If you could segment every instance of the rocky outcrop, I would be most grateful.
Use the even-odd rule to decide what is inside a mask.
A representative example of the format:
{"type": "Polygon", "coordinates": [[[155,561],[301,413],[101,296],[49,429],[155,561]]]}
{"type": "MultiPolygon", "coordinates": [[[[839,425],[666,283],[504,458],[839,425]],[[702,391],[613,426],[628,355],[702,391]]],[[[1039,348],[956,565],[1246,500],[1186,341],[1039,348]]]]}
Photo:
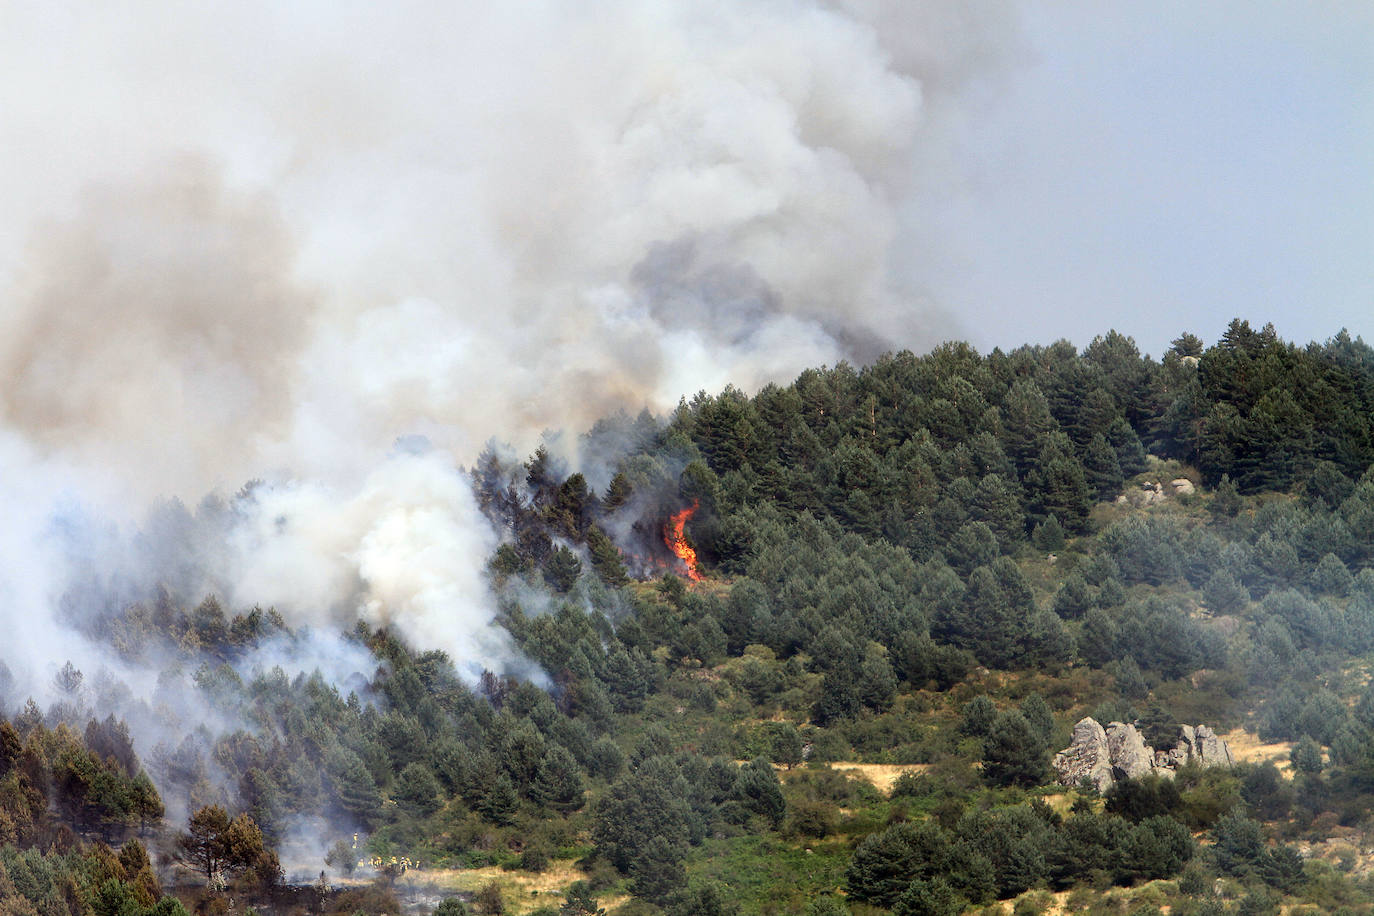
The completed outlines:
{"type": "Polygon", "coordinates": [[[1233,766],[1235,761],[1226,742],[1205,725],[1194,726],[1182,725],[1180,729],[1179,740],[1173,748],[1154,752],[1154,763],[1157,768],[1173,770],[1195,759],[1202,766],[1233,766]]]}
{"type": "Polygon", "coordinates": [[[1154,751],[1145,744],[1143,737],[1133,724],[1125,724],[1118,722],[1111,722],[1105,729],[1114,779],[1129,778],[1138,778],[1148,774],[1154,767],[1154,751]]]}
{"type": "Polygon", "coordinates": [[[1198,758],[1203,766],[1234,766],[1235,760],[1226,742],[1205,725],[1199,725],[1194,730],[1194,738],[1192,755],[1198,758]]]}
{"type": "Polygon", "coordinates": [[[1180,727],[1180,735],[1178,743],[1172,749],[1156,751],[1154,755],[1154,763],[1156,767],[1172,770],[1184,765],[1193,754],[1196,731],[1192,726],[1184,725],[1180,727]]]}
{"type": "Polygon", "coordinates": [[[1055,755],[1052,765],[1059,774],[1060,782],[1066,785],[1080,785],[1085,779],[1103,792],[1114,782],[1110,757],[1110,751],[1105,731],[1095,719],[1088,717],[1081,720],[1075,725],[1070,746],[1055,755]]]}
{"type": "Polygon", "coordinates": [[[1117,496],[1116,503],[1136,507],[1143,507],[1165,502],[1168,497],[1163,484],[1157,481],[1148,481],[1141,484],[1139,488],[1130,490],[1117,496]]]}
{"type": "Polygon", "coordinates": [[[1181,726],[1178,742],[1171,749],[1156,751],[1145,743],[1143,737],[1133,724],[1111,722],[1105,729],[1094,719],[1087,717],[1076,723],[1069,747],[1056,754],[1052,763],[1062,785],[1080,785],[1085,779],[1103,793],[1120,779],[1141,777],[1153,773],[1168,776],[1192,760],[1203,766],[1233,766],[1234,759],[1226,743],[1205,725],[1181,726]]]}
{"type": "Polygon", "coordinates": [[[1140,484],[1139,488],[1129,490],[1117,496],[1116,503],[1136,507],[1145,507],[1163,503],[1172,497],[1184,497],[1196,494],[1196,487],[1190,479],[1181,477],[1170,480],[1167,484],[1157,481],[1146,481],[1140,484]]]}

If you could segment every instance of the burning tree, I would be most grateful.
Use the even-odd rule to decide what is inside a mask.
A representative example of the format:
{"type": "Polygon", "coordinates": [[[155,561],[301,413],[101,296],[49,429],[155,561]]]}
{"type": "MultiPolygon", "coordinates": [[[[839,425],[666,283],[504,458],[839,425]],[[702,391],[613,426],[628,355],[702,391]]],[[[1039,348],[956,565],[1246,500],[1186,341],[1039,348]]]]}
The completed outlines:
{"type": "Polygon", "coordinates": [[[688,576],[693,581],[700,581],[702,577],[699,572],[696,551],[686,538],[685,531],[686,522],[698,511],[700,504],[698,500],[693,500],[692,505],[671,515],[664,527],[664,542],[674,555],[685,564],[688,576]]]}

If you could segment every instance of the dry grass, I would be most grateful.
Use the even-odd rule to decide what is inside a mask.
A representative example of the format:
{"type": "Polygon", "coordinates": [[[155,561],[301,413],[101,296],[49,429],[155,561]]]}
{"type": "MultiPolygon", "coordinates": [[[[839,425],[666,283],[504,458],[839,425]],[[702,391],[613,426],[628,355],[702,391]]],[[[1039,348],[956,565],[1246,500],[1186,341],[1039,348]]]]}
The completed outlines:
{"type": "Polygon", "coordinates": [[[544,872],[507,871],[495,866],[476,869],[423,869],[407,871],[397,882],[398,886],[425,887],[447,894],[474,893],[494,881],[500,887],[508,913],[517,915],[544,906],[558,906],[564,898],[569,885],[586,877],[584,873],[564,862],[553,862],[544,872]]]}
{"type": "Polygon", "coordinates": [[[1239,729],[1235,729],[1220,736],[1227,744],[1235,760],[1240,763],[1261,763],[1272,761],[1284,776],[1291,777],[1291,765],[1289,759],[1293,746],[1293,742],[1279,742],[1265,743],[1255,734],[1239,729]]]}
{"type": "Polygon", "coordinates": [[[869,764],[853,762],[832,762],[828,765],[834,770],[845,774],[850,778],[857,778],[868,782],[886,795],[889,795],[896,780],[905,772],[923,773],[930,770],[930,765],[914,764],[891,765],[885,764],[869,764]]]}
{"type": "Polygon", "coordinates": [[[1374,855],[1368,851],[1368,838],[1364,832],[1353,828],[1338,828],[1340,835],[1313,842],[1300,842],[1295,845],[1306,858],[1324,860],[1340,871],[1356,876],[1364,877],[1374,872],[1374,855]]]}
{"type": "Polygon", "coordinates": [[[1070,891],[1059,891],[1052,894],[1054,901],[1050,908],[1046,909],[1046,916],[1058,916],[1069,912],[1068,899],[1070,891]]]}
{"type": "Polygon", "coordinates": [[[1076,797],[1068,793],[1056,793],[1042,796],[1041,795],[1040,800],[1050,807],[1055,812],[1066,817],[1070,815],[1076,797]]]}
{"type": "MultiPolygon", "coordinates": [[[[885,795],[890,795],[894,783],[904,772],[925,773],[933,768],[928,764],[874,764],[840,761],[833,761],[826,764],[831,770],[844,774],[847,778],[865,781],[872,785],[885,795]]],[[[788,772],[782,764],[774,764],[774,769],[780,773],[788,772]]],[[[743,766],[749,761],[737,760],[737,764],[743,766]]]]}

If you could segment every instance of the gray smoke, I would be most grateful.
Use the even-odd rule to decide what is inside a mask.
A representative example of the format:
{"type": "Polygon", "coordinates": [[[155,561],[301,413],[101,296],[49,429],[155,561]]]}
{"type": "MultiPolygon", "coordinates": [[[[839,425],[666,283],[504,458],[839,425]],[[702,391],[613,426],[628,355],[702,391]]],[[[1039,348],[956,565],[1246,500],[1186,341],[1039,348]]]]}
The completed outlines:
{"type": "Polygon", "coordinates": [[[251,477],[264,481],[237,508],[231,536],[199,553],[193,571],[233,607],[275,604],[291,622],[330,627],[361,617],[451,653],[464,671],[518,664],[498,631],[480,566],[496,542],[457,470],[495,433],[527,453],[544,429],[581,428],[613,410],[669,409],[684,392],[789,380],[801,368],[936,342],[951,330],[918,292],[895,283],[898,233],[918,200],[917,166],[949,168],[941,128],[965,88],[1006,58],[1014,30],[1002,4],[786,1],[745,3],[650,0],[591,5],[549,0],[516,6],[408,2],[367,6],[247,3],[212,8],[135,4],[70,13],[42,3],[8,9],[0,47],[0,142],[8,163],[0,178],[0,449],[9,514],[0,563],[0,627],[22,636],[4,652],[16,675],[86,651],[55,612],[73,566],[51,540],[53,519],[72,503],[104,533],[77,541],[106,545],[84,565],[100,567],[153,498],[230,494],[251,477]],[[406,435],[431,443],[429,451],[391,448],[406,435]]]}
{"type": "Polygon", "coordinates": [[[80,197],[75,217],[37,228],[24,254],[18,281],[0,315],[0,366],[6,383],[0,393],[0,419],[39,447],[97,467],[111,467],[144,489],[181,494],[227,482],[216,471],[235,467],[258,441],[281,436],[288,411],[290,378],[313,305],[292,280],[293,252],[288,232],[266,195],[229,192],[204,160],[169,161],[164,171],[116,186],[92,187],[80,197]]]}

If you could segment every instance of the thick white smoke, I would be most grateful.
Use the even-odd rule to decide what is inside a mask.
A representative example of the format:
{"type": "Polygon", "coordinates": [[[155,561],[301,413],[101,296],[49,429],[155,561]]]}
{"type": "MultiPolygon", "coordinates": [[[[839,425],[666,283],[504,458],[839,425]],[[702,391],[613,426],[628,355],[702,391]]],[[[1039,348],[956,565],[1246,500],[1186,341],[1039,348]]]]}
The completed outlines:
{"type": "Polygon", "coordinates": [[[35,548],[58,499],[91,500],[130,519],[155,496],[232,492],[249,477],[264,478],[233,541],[206,562],[228,578],[232,603],[277,603],[292,621],[394,623],[418,642],[448,650],[467,669],[510,662],[479,572],[493,537],[454,470],[495,433],[527,452],[544,428],[580,428],[616,407],[665,409],[697,389],[785,380],[804,367],[932,342],[948,333],[913,292],[894,285],[894,241],[910,198],[913,163],[939,145],[922,127],[942,96],[1003,46],[1002,5],[981,3],[953,16],[945,3],[677,0],[593,4],[548,0],[532,4],[126,4],[73,11],[52,4],[7,5],[0,37],[0,200],[0,418],[6,445],[26,458],[5,468],[5,492],[24,492],[26,511],[8,528],[0,625],[24,636],[7,654],[47,658],[58,572],[35,548]],[[390,454],[393,441],[414,434],[434,444],[428,454],[390,454]]]}
{"type": "Polygon", "coordinates": [[[355,491],[342,492],[317,483],[293,483],[278,488],[260,487],[252,494],[247,524],[236,529],[231,576],[238,604],[272,604],[292,620],[327,629],[340,618],[339,609],[328,602],[346,598],[345,614],[358,613],[378,623],[394,626],[417,647],[442,647],[473,681],[485,665],[514,657],[507,634],[490,624],[490,604],[481,562],[496,546],[493,531],[474,520],[480,517],[469,486],[444,457],[433,451],[417,454],[402,451],[383,462],[355,491]]]}

